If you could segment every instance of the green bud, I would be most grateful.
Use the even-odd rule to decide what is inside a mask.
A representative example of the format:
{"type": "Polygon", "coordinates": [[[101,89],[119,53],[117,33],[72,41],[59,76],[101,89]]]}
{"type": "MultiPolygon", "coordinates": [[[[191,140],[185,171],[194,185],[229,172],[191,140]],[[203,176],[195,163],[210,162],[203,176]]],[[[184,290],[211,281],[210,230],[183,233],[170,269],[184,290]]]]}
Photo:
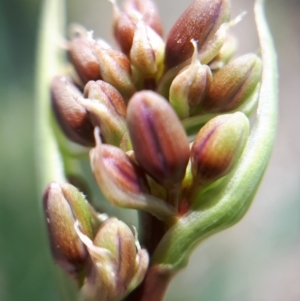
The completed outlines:
{"type": "Polygon", "coordinates": [[[134,32],[133,43],[130,52],[130,60],[132,64],[139,72],[145,78],[159,78],[162,73],[163,69],[164,49],[165,45],[162,39],[155,31],[145,24],[145,22],[141,19],[136,23],[136,28],[134,32]]]}
{"type": "Polygon", "coordinates": [[[69,57],[74,66],[76,70],[78,75],[83,83],[84,84],[91,80],[97,80],[101,78],[99,63],[98,59],[95,55],[91,46],[91,34],[87,32],[84,28],[78,25],[71,26],[71,39],[68,44],[68,51],[69,57]]]}
{"type": "Polygon", "coordinates": [[[210,63],[209,65],[212,70],[216,71],[224,67],[231,59],[235,54],[237,49],[237,39],[233,36],[229,34],[227,34],[225,41],[222,47],[217,55],[210,63]]]}
{"type": "Polygon", "coordinates": [[[166,99],[151,91],[145,91],[138,92],[130,99],[127,110],[127,122],[131,140],[135,155],[136,160],[149,175],[166,188],[171,188],[180,184],[184,176],[190,153],[188,141],[184,130],[178,118],[166,99]]]}
{"type": "Polygon", "coordinates": [[[99,61],[100,70],[103,80],[113,86],[126,98],[130,97],[135,91],[135,88],[132,82],[131,77],[131,65],[129,60],[126,55],[121,52],[108,47],[99,41],[95,41],[93,45],[93,50],[99,61]]]}
{"type": "Polygon", "coordinates": [[[57,121],[65,135],[71,140],[82,145],[87,146],[91,146],[94,144],[93,131],[93,126],[89,118],[88,114],[86,110],[77,100],[83,97],[82,95],[75,85],[70,82],[69,80],[64,77],[57,76],[52,80],[50,90],[51,88],[51,93],[52,107],[57,121]]]}
{"type": "Polygon", "coordinates": [[[261,74],[261,60],[254,54],[247,54],[233,60],[220,70],[214,75],[210,89],[207,96],[203,102],[203,110],[207,112],[226,112],[237,108],[238,106],[247,101],[254,91],[260,80],[261,74]]]}
{"type": "Polygon", "coordinates": [[[149,261],[148,253],[145,249],[141,249],[139,244],[136,238],[128,226],[124,223],[116,218],[108,218],[100,227],[93,241],[82,233],[80,227],[80,223],[76,223],[75,228],[80,238],[87,248],[91,258],[92,264],[82,289],[83,296],[88,300],[106,301],[107,300],[121,300],[142,281],[147,270],[149,261]]]}
{"type": "Polygon", "coordinates": [[[191,149],[191,155],[192,173],[195,181],[201,185],[210,183],[229,173],[232,168],[239,158],[242,153],[248,138],[249,132],[249,122],[247,117],[241,112],[237,112],[233,114],[220,115],[210,120],[198,133],[191,149]]]}
{"type": "MultiPolygon", "coordinates": [[[[94,201],[93,200],[93,197],[91,189],[87,179],[85,179],[83,175],[73,171],[66,171],[66,179],[68,183],[76,187],[85,197],[90,202],[94,201]]],[[[96,208],[99,209],[99,207],[96,208]]]]}
{"type": "Polygon", "coordinates": [[[196,42],[192,41],[194,48],[194,52],[191,64],[182,70],[175,78],[172,83],[170,88],[169,99],[172,106],[180,119],[184,119],[190,116],[190,107],[197,106],[202,100],[206,95],[206,94],[209,89],[212,76],[210,69],[207,65],[202,65],[198,58],[198,54],[196,42]]]}
{"type": "Polygon", "coordinates": [[[172,216],[174,213],[174,208],[163,201],[154,197],[149,194],[149,188],[144,171],[136,164],[120,149],[110,145],[102,144],[99,137],[98,128],[95,131],[96,146],[90,152],[91,167],[97,182],[103,194],[109,202],[119,207],[144,210],[149,212],[161,219],[172,216]]]}
{"type": "MultiPolygon", "coordinates": [[[[189,59],[193,53],[193,47],[190,42],[193,38],[197,43],[199,48],[199,52],[201,52],[202,45],[207,45],[210,40],[213,39],[216,33],[222,24],[229,21],[230,15],[230,5],[228,0],[195,0],[180,17],[171,30],[167,38],[165,57],[165,64],[167,69],[177,66],[189,59]]],[[[203,58],[201,61],[204,62],[203,58]]]]}
{"type": "Polygon", "coordinates": [[[213,37],[202,45],[201,49],[199,52],[199,57],[201,61],[203,64],[207,64],[211,62],[217,55],[221,49],[224,44],[227,34],[228,30],[230,27],[230,23],[223,23],[219,28],[213,37]]]}
{"type": "Polygon", "coordinates": [[[91,238],[93,237],[92,223],[91,222],[89,207],[87,202],[82,194],[72,185],[65,183],[52,182],[47,187],[44,194],[43,201],[44,208],[47,224],[48,232],[52,254],[55,261],[68,273],[76,279],[85,266],[88,254],[86,248],[79,238],[74,228],[75,221],[78,220],[82,226],[82,232],[87,236],[91,238]]]}

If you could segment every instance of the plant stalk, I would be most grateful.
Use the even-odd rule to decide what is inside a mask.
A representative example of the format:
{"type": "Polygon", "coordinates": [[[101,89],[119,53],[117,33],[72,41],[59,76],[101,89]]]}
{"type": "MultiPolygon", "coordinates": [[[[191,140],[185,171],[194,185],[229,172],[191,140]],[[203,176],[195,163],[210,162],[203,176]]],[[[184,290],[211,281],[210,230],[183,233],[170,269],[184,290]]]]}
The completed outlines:
{"type": "Polygon", "coordinates": [[[140,286],[130,294],[126,297],[125,301],[163,301],[168,287],[172,279],[175,274],[173,270],[157,265],[153,266],[150,266],[147,272],[144,280],[140,286]]]}

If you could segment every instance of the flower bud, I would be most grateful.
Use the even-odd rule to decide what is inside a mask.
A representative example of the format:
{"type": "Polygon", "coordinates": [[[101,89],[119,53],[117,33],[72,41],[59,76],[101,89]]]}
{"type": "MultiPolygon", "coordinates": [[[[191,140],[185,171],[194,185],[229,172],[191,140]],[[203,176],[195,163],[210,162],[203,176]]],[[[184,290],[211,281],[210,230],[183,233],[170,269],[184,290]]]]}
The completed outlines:
{"type": "Polygon", "coordinates": [[[77,100],[83,96],[78,89],[68,80],[64,77],[57,76],[52,80],[51,85],[51,94],[52,106],[56,119],[60,126],[63,131],[68,138],[75,142],[85,146],[91,146],[94,144],[93,131],[93,126],[89,118],[88,114],[86,110],[77,100]]]}
{"type": "Polygon", "coordinates": [[[114,87],[103,81],[91,81],[85,86],[84,95],[89,98],[81,98],[77,100],[89,113],[92,121],[94,125],[100,127],[102,136],[105,142],[106,143],[119,146],[124,135],[127,129],[125,117],[126,113],[126,105],[124,99],[114,87]]]}
{"type": "Polygon", "coordinates": [[[136,23],[132,20],[128,14],[124,13],[119,13],[114,24],[114,34],[115,38],[124,54],[129,55],[130,50],[132,45],[134,34],[134,32],[136,28],[136,23]]]}
{"type": "Polygon", "coordinates": [[[233,36],[229,34],[227,34],[226,38],[222,47],[217,55],[210,63],[209,65],[212,70],[216,71],[222,68],[229,62],[236,52],[237,48],[237,39],[233,36]]]}
{"type": "Polygon", "coordinates": [[[199,57],[201,61],[203,64],[207,64],[211,62],[217,55],[221,49],[225,42],[228,30],[230,28],[229,23],[223,23],[219,28],[213,37],[202,45],[200,50],[199,53],[199,57]]]}
{"type": "Polygon", "coordinates": [[[112,0],[114,11],[114,22],[113,26],[114,32],[115,37],[121,48],[123,52],[128,56],[132,46],[134,35],[138,21],[141,20],[145,23],[146,27],[149,27],[156,32],[159,36],[162,36],[162,26],[157,9],[154,3],[150,0],[129,0],[124,3],[124,12],[121,12],[114,1],[112,0]]]}
{"type": "Polygon", "coordinates": [[[132,161],[129,158],[121,149],[110,145],[102,144],[99,138],[98,127],[95,131],[96,146],[90,152],[91,167],[97,182],[103,194],[109,202],[119,207],[144,210],[153,214],[162,219],[174,215],[174,209],[163,201],[154,197],[149,194],[149,188],[144,171],[132,161]]]}
{"type": "Polygon", "coordinates": [[[127,120],[130,136],[137,161],[149,175],[166,188],[170,188],[180,184],[184,176],[186,167],[189,159],[189,144],[184,130],[178,118],[172,108],[164,98],[157,94],[151,91],[142,91],[134,94],[134,96],[130,99],[127,110],[127,120]]]}
{"type": "Polygon", "coordinates": [[[183,63],[191,57],[193,52],[193,45],[189,42],[193,39],[197,42],[200,53],[202,45],[207,44],[208,41],[213,38],[215,34],[220,27],[222,23],[229,21],[230,15],[230,4],[228,0],[195,0],[180,17],[172,28],[167,38],[165,57],[165,61],[166,69],[169,69],[183,63]]]}
{"type": "Polygon", "coordinates": [[[162,36],[163,34],[163,28],[160,16],[159,15],[157,8],[155,4],[152,0],[126,0],[124,3],[123,8],[124,6],[124,11],[130,15],[133,12],[131,11],[135,11],[139,12],[142,17],[142,18],[146,25],[153,29],[158,35],[162,36]]]}
{"type": "Polygon", "coordinates": [[[108,106],[112,107],[116,113],[120,116],[125,117],[126,115],[126,105],[124,100],[120,93],[111,85],[101,80],[97,80],[99,81],[92,81],[88,82],[84,89],[83,96],[90,99],[100,100],[98,101],[108,106]]]}
{"type": "Polygon", "coordinates": [[[248,138],[249,132],[249,122],[247,117],[241,112],[237,112],[233,114],[220,115],[210,120],[198,133],[191,149],[191,155],[192,173],[195,181],[201,184],[207,184],[212,182],[229,173],[232,168],[239,158],[242,153],[248,138]]]}
{"type": "Polygon", "coordinates": [[[255,89],[260,80],[261,74],[261,60],[255,54],[247,54],[233,60],[220,70],[214,75],[210,89],[207,96],[203,102],[203,110],[207,112],[226,112],[235,109],[249,98],[255,89]]]}
{"type": "Polygon", "coordinates": [[[131,65],[129,60],[126,55],[119,51],[115,50],[111,48],[103,47],[103,45],[97,41],[93,46],[93,50],[99,61],[100,66],[100,70],[103,80],[113,86],[126,98],[130,97],[135,91],[135,88],[132,82],[131,77],[131,65]]]}
{"type": "Polygon", "coordinates": [[[116,218],[109,218],[102,224],[93,241],[83,234],[79,227],[79,222],[75,226],[76,230],[80,238],[87,248],[92,260],[92,265],[82,289],[83,296],[89,300],[96,300],[100,301],[113,300],[121,300],[142,281],[147,270],[149,261],[149,257],[145,249],[141,249],[135,237],[129,227],[124,223],[116,218]]]}
{"type": "Polygon", "coordinates": [[[127,130],[126,125],[126,121],[124,117],[119,115],[118,114],[114,107],[102,103],[97,100],[93,99],[88,99],[82,98],[79,102],[89,113],[92,121],[94,125],[99,127],[101,130],[102,139],[103,139],[105,143],[117,146],[120,146],[123,137],[127,130]]]}
{"type": "Polygon", "coordinates": [[[97,233],[94,240],[94,245],[101,248],[104,248],[110,251],[113,258],[114,269],[115,268],[117,272],[117,286],[127,290],[129,286],[130,282],[134,275],[136,270],[136,259],[137,253],[135,237],[130,229],[126,224],[119,220],[115,218],[109,218],[102,226],[97,233]]]}
{"type": "Polygon", "coordinates": [[[206,94],[209,89],[212,76],[210,69],[207,65],[201,65],[198,56],[197,46],[195,42],[196,41],[192,41],[194,48],[194,52],[191,64],[185,68],[176,76],[171,85],[170,90],[169,99],[172,106],[180,119],[184,119],[189,117],[190,110],[190,106],[197,106],[202,100],[206,95],[206,94]]]}
{"type": "Polygon", "coordinates": [[[83,269],[87,259],[87,252],[86,248],[79,238],[74,228],[74,224],[76,220],[79,220],[82,227],[82,232],[92,239],[93,233],[89,210],[88,203],[80,192],[72,185],[65,183],[52,182],[47,187],[44,194],[43,203],[47,222],[47,226],[53,258],[64,270],[75,278],[83,269]]]}
{"type": "Polygon", "coordinates": [[[97,58],[93,52],[90,41],[91,37],[89,33],[83,28],[80,26],[76,25],[71,28],[71,40],[69,41],[68,50],[69,57],[73,64],[80,78],[84,84],[91,80],[97,80],[101,78],[100,70],[99,66],[99,62],[97,58]]]}
{"type": "Polygon", "coordinates": [[[136,67],[140,74],[142,74],[144,78],[150,78],[159,77],[163,70],[164,47],[164,43],[161,37],[148,26],[146,26],[145,22],[141,19],[137,22],[134,34],[132,46],[130,52],[130,60],[133,66],[136,67]]]}

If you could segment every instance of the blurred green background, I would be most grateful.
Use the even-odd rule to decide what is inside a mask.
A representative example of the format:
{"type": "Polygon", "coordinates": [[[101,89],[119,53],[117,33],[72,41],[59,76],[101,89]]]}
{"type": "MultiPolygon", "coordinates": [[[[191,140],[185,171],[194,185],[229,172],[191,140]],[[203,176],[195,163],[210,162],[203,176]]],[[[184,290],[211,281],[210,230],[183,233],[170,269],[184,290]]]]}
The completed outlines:
{"type": "MultiPolygon", "coordinates": [[[[267,10],[279,57],[280,81],[280,116],[277,139],[271,161],[263,182],[252,206],[243,220],[234,227],[216,235],[207,240],[195,250],[187,269],[179,274],[172,284],[168,293],[167,301],[187,300],[192,301],[300,301],[300,295],[300,161],[299,157],[300,151],[300,104],[299,100],[300,90],[300,0],[268,0],[267,10]]],[[[41,196],[37,196],[34,143],[34,75],[38,22],[41,0],[0,0],[0,174],[0,300],[6,301],[41,300],[46,301],[59,300],[46,239],[44,233],[42,216],[40,210],[41,196]]],[[[70,22],[80,22],[89,29],[95,29],[96,34],[111,42],[111,7],[107,0],[68,0],[68,17],[70,22]]],[[[253,0],[233,0],[233,17],[245,9],[248,13],[242,22],[233,30],[240,38],[240,53],[254,52],[258,49],[252,11],[253,0]]],[[[183,10],[191,1],[156,0],[167,32],[183,10]]]]}

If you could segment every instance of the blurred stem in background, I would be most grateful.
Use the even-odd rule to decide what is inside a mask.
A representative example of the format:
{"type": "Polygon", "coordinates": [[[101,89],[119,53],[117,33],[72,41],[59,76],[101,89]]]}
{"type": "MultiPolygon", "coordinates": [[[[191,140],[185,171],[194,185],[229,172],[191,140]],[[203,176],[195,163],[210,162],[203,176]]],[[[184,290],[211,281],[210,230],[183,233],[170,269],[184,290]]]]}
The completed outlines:
{"type": "Polygon", "coordinates": [[[38,27],[39,1],[34,0],[28,1],[10,1],[2,0],[0,4],[0,87],[1,94],[0,107],[0,151],[1,155],[0,166],[0,300],[42,300],[53,300],[57,299],[57,293],[54,289],[53,277],[50,271],[50,261],[47,255],[47,241],[44,236],[44,231],[41,227],[40,208],[36,195],[35,170],[34,164],[33,119],[34,104],[33,99],[33,78],[35,66],[36,42],[36,28],[38,27]]]}

